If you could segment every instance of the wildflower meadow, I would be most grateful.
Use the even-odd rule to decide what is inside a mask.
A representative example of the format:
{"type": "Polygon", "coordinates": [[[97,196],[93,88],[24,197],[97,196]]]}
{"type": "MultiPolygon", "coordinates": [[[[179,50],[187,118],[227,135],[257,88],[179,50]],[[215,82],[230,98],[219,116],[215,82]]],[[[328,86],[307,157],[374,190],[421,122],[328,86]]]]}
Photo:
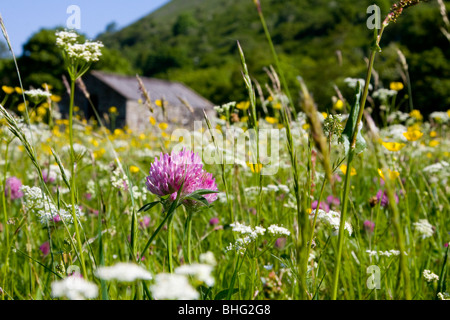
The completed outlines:
{"type": "MultiPolygon", "coordinates": [[[[2,84],[0,92],[0,295],[2,300],[401,300],[450,300],[448,257],[450,237],[450,110],[421,113],[403,93],[413,91],[415,79],[404,78],[394,82],[375,77],[378,59],[383,53],[383,37],[393,25],[402,23],[403,14],[412,7],[429,5],[417,0],[403,0],[393,5],[378,29],[366,30],[371,41],[365,78],[346,78],[345,85],[353,94],[346,95],[337,86],[332,108],[323,111],[317,104],[306,80],[299,76],[296,88],[288,84],[264,14],[264,1],[253,0],[268,44],[273,66],[268,66],[266,84],[258,84],[252,76],[253,68],[244,48],[237,40],[235,47],[241,68],[240,82],[233,84],[245,88],[248,98],[215,106],[216,118],[204,114],[195,124],[194,130],[150,116],[146,130],[115,125],[119,110],[112,105],[106,116],[96,114],[88,120],[75,102],[75,91],[83,85],[83,78],[102,57],[103,42],[85,40],[73,29],[57,31],[54,46],[63,59],[69,110],[66,118],[59,109],[62,98],[45,82],[40,88],[23,87],[18,62],[16,71],[21,81],[18,85],[2,84]]],[[[138,75],[142,97],[137,111],[163,107],[165,103],[150,97],[138,75]]],[[[4,38],[9,42],[8,26],[0,20],[4,38]]],[[[88,100],[90,87],[81,89],[88,100]]]]}

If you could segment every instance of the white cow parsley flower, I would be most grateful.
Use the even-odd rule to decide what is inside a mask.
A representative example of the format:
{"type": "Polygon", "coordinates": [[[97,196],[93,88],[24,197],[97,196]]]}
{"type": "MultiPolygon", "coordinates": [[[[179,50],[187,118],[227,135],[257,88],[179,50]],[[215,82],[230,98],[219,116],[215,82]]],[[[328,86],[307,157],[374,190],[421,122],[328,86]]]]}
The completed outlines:
{"type": "Polygon", "coordinates": [[[85,280],[78,275],[74,275],[66,278],[60,281],[54,282],[51,284],[52,290],[52,296],[58,298],[66,297],[71,300],[76,300],[93,299],[97,297],[98,293],[98,287],[94,284],[85,280]]]}
{"type": "Polygon", "coordinates": [[[157,300],[195,300],[199,298],[199,294],[190,284],[187,278],[183,275],[177,274],[172,274],[162,273],[155,276],[155,284],[150,287],[150,289],[153,293],[153,297],[157,300]]]}
{"type": "Polygon", "coordinates": [[[181,266],[175,269],[175,274],[186,275],[190,275],[194,277],[198,280],[205,283],[207,286],[211,287],[214,285],[215,281],[211,274],[213,270],[213,266],[206,264],[199,264],[195,263],[195,264],[181,266]]]}
{"type": "Polygon", "coordinates": [[[422,239],[429,238],[427,237],[432,237],[434,232],[433,227],[426,219],[420,219],[419,222],[414,223],[413,225],[414,225],[416,230],[422,237],[422,239]]]}
{"type": "Polygon", "coordinates": [[[45,99],[51,97],[52,95],[50,92],[44,91],[41,89],[32,89],[34,90],[29,90],[24,92],[28,97],[29,95],[31,99],[36,100],[45,99]]]}
{"type": "Polygon", "coordinates": [[[95,273],[96,276],[104,280],[116,280],[124,282],[132,282],[139,279],[144,280],[150,280],[153,278],[150,272],[139,266],[135,264],[131,263],[117,263],[116,265],[108,267],[101,267],[96,270],[95,273]]]}
{"type": "Polygon", "coordinates": [[[437,275],[433,273],[429,270],[425,269],[423,272],[423,276],[424,278],[427,282],[431,282],[438,281],[439,279],[439,277],[437,275]]]}

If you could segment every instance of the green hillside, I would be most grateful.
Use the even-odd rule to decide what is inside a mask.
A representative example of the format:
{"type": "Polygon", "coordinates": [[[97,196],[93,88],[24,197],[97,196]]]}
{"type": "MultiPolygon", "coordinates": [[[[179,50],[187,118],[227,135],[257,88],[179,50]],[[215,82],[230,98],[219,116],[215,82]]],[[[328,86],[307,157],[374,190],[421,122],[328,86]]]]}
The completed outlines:
{"type": "MultiPolygon", "coordinates": [[[[233,100],[245,99],[236,44],[239,40],[246,54],[250,71],[263,84],[268,80],[262,68],[274,64],[253,1],[249,0],[172,0],[170,3],[137,22],[117,32],[101,34],[100,38],[109,47],[120,50],[135,68],[147,76],[156,76],[184,82],[217,104],[233,100]]],[[[346,77],[363,77],[365,70],[364,58],[368,55],[372,33],[366,26],[367,15],[366,10],[374,1],[361,1],[343,0],[339,1],[319,0],[313,2],[304,0],[261,0],[262,6],[274,41],[291,85],[296,88],[296,76],[302,75],[322,109],[332,104],[330,98],[334,93],[333,84],[337,84],[345,92],[343,81],[346,77]]],[[[413,95],[415,106],[425,112],[430,109],[446,109],[450,103],[448,92],[450,88],[450,44],[439,29],[443,24],[436,1],[432,1],[410,9],[402,16],[397,24],[390,25],[382,41],[383,53],[378,57],[377,70],[386,87],[390,81],[402,81],[396,48],[400,48],[407,57],[413,85],[413,95]]],[[[385,0],[376,2],[381,7],[383,20],[392,3],[385,0]]]]}

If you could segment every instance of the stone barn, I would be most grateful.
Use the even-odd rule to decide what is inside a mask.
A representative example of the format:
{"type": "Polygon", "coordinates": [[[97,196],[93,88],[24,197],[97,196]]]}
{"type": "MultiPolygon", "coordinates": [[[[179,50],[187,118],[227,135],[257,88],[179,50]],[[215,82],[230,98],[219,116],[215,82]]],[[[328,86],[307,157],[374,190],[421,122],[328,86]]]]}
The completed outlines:
{"type": "MultiPolygon", "coordinates": [[[[149,120],[151,116],[159,123],[164,122],[169,124],[173,127],[184,127],[189,129],[193,128],[194,121],[200,121],[204,120],[203,109],[212,120],[216,115],[214,104],[183,84],[160,79],[140,77],[149,95],[152,102],[153,114],[145,104],[145,100],[139,88],[139,84],[135,76],[126,76],[98,71],[93,71],[83,77],[83,81],[90,96],[91,101],[105,124],[111,124],[111,116],[109,111],[111,107],[116,107],[117,111],[114,127],[119,128],[126,126],[134,131],[143,131],[151,125],[149,120]]],[[[77,84],[76,88],[74,105],[79,107],[80,111],[84,113],[86,119],[95,118],[95,114],[88,100],[77,84]]],[[[63,116],[68,116],[69,110],[69,96],[66,92],[60,105],[63,116]]]]}

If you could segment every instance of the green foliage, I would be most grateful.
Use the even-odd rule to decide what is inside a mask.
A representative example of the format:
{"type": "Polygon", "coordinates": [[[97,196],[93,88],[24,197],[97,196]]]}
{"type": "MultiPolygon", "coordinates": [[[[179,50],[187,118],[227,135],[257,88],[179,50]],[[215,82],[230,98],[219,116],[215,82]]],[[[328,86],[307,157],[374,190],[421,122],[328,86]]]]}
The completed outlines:
{"type": "MultiPolygon", "coordinates": [[[[61,79],[65,73],[66,67],[62,56],[59,49],[56,45],[56,39],[55,32],[60,29],[42,29],[33,35],[23,47],[23,55],[18,58],[18,63],[24,83],[26,89],[30,87],[40,88],[43,83],[47,83],[53,87],[53,92],[58,93],[63,92],[64,88],[61,79]]],[[[133,74],[134,71],[128,60],[124,58],[118,50],[103,48],[101,53],[103,53],[101,61],[93,65],[93,69],[122,73],[123,74],[133,74]]],[[[13,60],[0,60],[0,69],[2,76],[1,80],[3,84],[14,85],[18,84],[18,80],[15,71],[13,60]]],[[[86,36],[81,36],[82,42],[86,36]]]]}
{"type": "MultiPolygon", "coordinates": [[[[153,76],[182,81],[215,103],[220,104],[245,98],[245,92],[236,89],[236,81],[243,82],[239,77],[239,58],[236,41],[240,42],[247,58],[250,73],[264,86],[267,79],[263,68],[273,63],[253,0],[173,0],[165,6],[130,26],[114,33],[106,33],[98,37],[109,47],[120,49],[133,65],[146,76],[153,76]]],[[[293,89],[299,88],[296,78],[299,74],[304,78],[321,110],[331,109],[332,103],[329,97],[335,94],[333,84],[337,85],[347,98],[354,94],[343,82],[346,77],[361,78],[365,76],[366,64],[364,59],[369,53],[372,31],[367,29],[366,22],[369,16],[366,11],[373,1],[354,1],[348,0],[334,1],[322,0],[313,2],[304,0],[262,0],[261,4],[289,85],[293,89]]],[[[400,47],[406,56],[413,85],[413,98],[417,107],[425,114],[429,110],[448,109],[449,71],[450,45],[439,29],[443,23],[436,3],[424,3],[405,11],[396,24],[391,24],[387,29],[381,44],[383,51],[377,58],[377,71],[385,81],[402,81],[402,73],[394,47],[400,47]],[[429,89],[430,83],[438,89],[432,93],[429,89]]],[[[375,2],[381,7],[382,20],[387,13],[393,2],[384,0],[375,2]]],[[[388,87],[390,82],[386,82],[380,86],[388,87]]]]}

